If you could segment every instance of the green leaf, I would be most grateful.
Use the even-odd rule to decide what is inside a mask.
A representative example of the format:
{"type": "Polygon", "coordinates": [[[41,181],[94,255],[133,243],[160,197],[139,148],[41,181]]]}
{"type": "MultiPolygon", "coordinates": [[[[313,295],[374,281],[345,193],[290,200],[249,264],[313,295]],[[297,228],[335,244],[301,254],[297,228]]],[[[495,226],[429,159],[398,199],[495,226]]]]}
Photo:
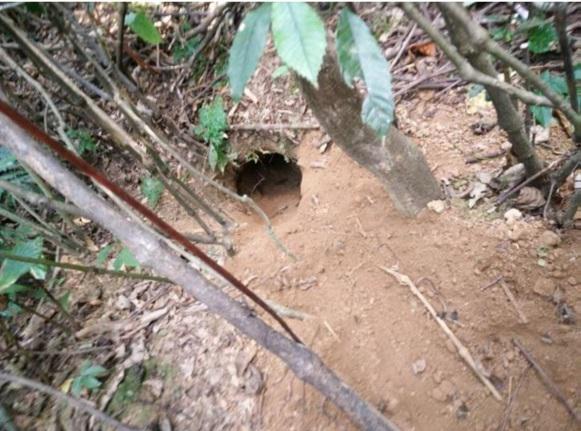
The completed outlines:
{"type": "Polygon", "coordinates": [[[164,186],[162,181],[154,177],[147,177],[142,179],[141,184],[141,191],[144,196],[147,200],[149,207],[155,208],[159,201],[164,190],[164,186]]]}
{"type": "Polygon", "coordinates": [[[254,72],[265,47],[271,18],[271,4],[266,3],[248,13],[240,25],[233,42],[230,52],[227,72],[232,92],[232,96],[235,100],[239,100],[242,96],[246,84],[254,72]]]}
{"type": "Polygon", "coordinates": [[[103,266],[109,257],[112,251],[114,246],[112,242],[102,248],[97,254],[96,263],[99,266],[103,266]]]}
{"type": "MultiPolygon", "coordinates": [[[[13,284],[23,275],[30,271],[34,264],[5,259],[0,268],[0,295],[7,288],[13,284]]],[[[38,237],[32,240],[18,243],[8,252],[12,254],[25,257],[35,258],[39,258],[42,252],[43,241],[41,237],[38,237]]]]}
{"type": "Polygon", "coordinates": [[[324,24],[316,12],[306,3],[272,3],[272,29],[275,46],[278,54],[288,66],[310,82],[313,86],[317,87],[317,77],[323,62],[326,46],[326,38],[324,24]]]}
{"type": "Polygon", "coordinates": [[[499,27],[491,29],[490,33],[493,39],[499,41],[507,42],[511,42],[513,38],[514,34],[508,27],[499,27]]]}
{"type": "Polygon", "coordinates": [[[530,108],[534,118],[536,122],[544,128],[548,128],[552,122],[553,116],[553,112],[552,108],[543,106],[531,106],[530,108]]]}
{"type": "Polygon", "coordinates": [[[146,13],[139,11],[141,12],[132,12],[128,14],[125,19],[125,24],[129,26],[142,40],[150,44],[159,44],[161,41],[161,35],[150,19],[144,14],[146,13]]]}
{"type": "Polygon", "coordinates": [[[66,133],[68,137],[76,142],[80,156],[88,152],[93,154],[97,148],[97,144],[94,140],[89,132],[85,130],[69,129],[66,133]]]}
{"type": "Polygon", "coordinates": [[[555,74],[548,71],[544,71],[540,76],[543,81],[548,84],[551,89],[556,92],[563,96],[568,96],[568,87],[564,76],[555,74]]]}
{"type": "Polygon", "coordinates": [[[531,28],[528,32],[529,39],[528,42],[528,49],[533,53],[537,54],[544,53],[550,50],[553,43],[557,38],[557,34],[553,24],[549,23],[545,23],[538,26],[531,28]]]}
{"type": "Polygon", "coordinates": [[[354,78],[362,78],[367,86],[368,94],[363,104],[362,111],[362,120],[373,129],[380,136],[386,135],[393,120],[394,104],[391,87],[391,77],[389,69],[389,65],[375,39],[364,21],[347,9],[341,12],[338,25],[336,38],[337,44],[337,52],[342,74],[347,84],[352,85],[354,78]]]}
{"type": "Polygon", "coordinates": [[[175,64],[183,60],[191,57],[196,51],[200,45],[201,39],[199,36],[195,36],[183,44],[181,43],[176,43],[172,51],[175,64]]]}
{"type": "Polygon", "coordinates": [[[118,271],[123,267],[130,268],[139,268],[139,263],[128,248],[124,247],[118,255],[113,264],[114,269],[118,271]]]}
{"type": "Polygon", "coordinates": [[[70,306],[70,301],[71,293],[72,292],[68,291],[66,293],[61,296],[58,300],[59,303],[64,310],[68,310],[70,306]]]}
{"type": "Polygon", "coordinates": [[[201,138],[206,142],[211,144],[220,145],[224,139],[224,134],[228,126],[227,115],[224,108],[222,97],[217,97],[214,101],[209,104],[204,105],[200,110],[199,117],[199,123],[194,130],[195,134],[201,138]]]}

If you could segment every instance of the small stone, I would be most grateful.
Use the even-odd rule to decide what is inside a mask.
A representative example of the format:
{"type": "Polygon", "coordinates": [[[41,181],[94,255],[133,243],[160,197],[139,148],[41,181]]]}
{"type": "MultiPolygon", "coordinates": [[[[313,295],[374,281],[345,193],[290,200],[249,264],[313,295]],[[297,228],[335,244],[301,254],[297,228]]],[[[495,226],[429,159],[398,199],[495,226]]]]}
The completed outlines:
{"type": "Polygon", "coordinates": [[[446,207],[446,202],[442,200],[432,200],[434,201],[430,201],[427,205],[428,208],[438,214],[442,214],[445,211],[446,207]]]}
{"type": "Polygon", "coordinates": [[[152,395],[156,398],[160,398],[162,394],[164,385],[163,381],[160,379],[150,379],[143,382],[143,386],[147,388],[148,388],[152,395]]]}
{"type": "Polygon", "coordinates": [[[577,285],[577,281],[575,277],[569,277],[567,280],[567,281],[569,284],[569,285],[573,286],[577,285]]]}
{"type": "Polygon", "coordinates": [[[416,361],[412,364],[412,369],[414,374],[416,375],[420,374],[424,372],[426,368],[426,362],[423,358],[416,361]]]}
{"type": "Polygon", "coordinates": [[[543,296],[548,297],[552,296],[555,290],[555,286],[554,282],[548,279],[543,278],[539,278],[535,283],[532,288],[533,292],[539,295],[543,296]]]}
{"type": "Polygon", "coordinates": [[[447,380],[443,380],[439,385],[439,386],[432,391],[432,397],[438,401],[443,402],[447,401],[448,399],[452,399],[456,391],[455,387],[451,382],[447,380]]]}
{"type": "Polygon", "coordinates": [[[559,235],[552,231],[548,230],[545,230],[541,235],[539,239],[540,245],[542,246],[551,247],[555,247],[559,246],[562,240],[561,239],[559,235]]]}
{"type": "Polygon", "coordinates": [[[443,373],[441,370],[437,370],[433,375],[434,382],[437,384],[439,384],[442,382],[443,378],[443,373]]]}
{"type": "Polygon", "coordinates": [[[514,224],[517,221],[522,219],[523,217],[522,213],[518,209],[512,208],[504,213],[504,217],[508,225],[514,224]]]}

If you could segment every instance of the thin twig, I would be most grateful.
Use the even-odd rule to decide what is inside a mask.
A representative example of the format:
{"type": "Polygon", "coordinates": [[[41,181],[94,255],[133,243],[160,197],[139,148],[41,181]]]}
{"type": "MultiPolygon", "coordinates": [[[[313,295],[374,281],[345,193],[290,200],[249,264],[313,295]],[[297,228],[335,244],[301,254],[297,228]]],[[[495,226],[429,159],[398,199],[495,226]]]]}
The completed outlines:
{"type": "Polygon", "coordinates": [[[417,23],[413,23],[415,24],[411,25],[407,35],[395,57],[392,61],[391,65],[392,70],[397,64],[403,53],[405,52],[409,45],[411,38],[412,38],[417,27],[417,23]]]}
{"type": "Polygon", "coordinates": [[[394,269],[379,266],[379,268],[396,279],[400,284],[408,287],[411,291],[422,303],[431,315],[455,346],[460,356],[468,365],[489,391],[498,401],[502,401],[502,397],[488,378],[482,373],[469,351],[460,341],[450,329],[447,325],[445,321],[440,318],[434,308],[425,297],[417,288],[408,276],[400,273],[394,269]]]}
{"type": "Polygon", "coordinates": [[[513,343],[520,351],[526,359],[533,367],[549,391],[557,400],[563,404],[567,411],[577,422],[581,422],[581,415],[578,414],[568,401],[563,393],[547,374],[534,358],[527,350],[517,338],[513,338],[513,343]]]}
{"type": "Polygon", "coordinates": [[[532,182],[538,178],[544,175],[558,165],[564,158],[560,158],[552,162],[547,166],[518,185],[510,189],[499,196],[496,203],[499,205],[506,201],[510,196],[519,191],[524,187],[532,182]]]}
{"type": "Polygon", "coordinates": [[[516,96],[524,102],[535,105],[548,106],[553,106],[552,101],[544,96],[540,96],[529,91],[514,86],[485,74],[473,68],[471,64],[459,53],[453,45],[446,40],[442,33],[435,28],[418,10],[412,3],[400,3],[400,6],[409,18],[415,21],[430,37],[454,64],[463,79],[481,84],[495,87],[505,91],[510,94],[516,96]]]}
{"type": "Polygon", "coordinates": [[[39,92],[45,101],[46,106],[51,110],[57,122],[57,131],[61,140],[62,140],[69,149],[76,152],[76,149],[69,138],[66,133],[66,124],[54,102],[48,93],[40,83],[34,79],[21,67],[12,59],[4,49],[0,47],[0,60],[6,64],[34,88],[38,92],[39,92]]]}
{"type": "Polygon", "coordinates": [[[505,294],[514,307],[522,323],[527,324],[528,320],[520,308],[514,296],[506,284],[503,280],[502,281],[501,279],[500,284],[505,294]]]}
{"type": "Polygon", "coordinates": [[[0,189],[6,190],[12,194],[25,200],[34,205],[44,206],[55,210],[56,211],[60,211],[80,217],[89,217],[85,212],[73,205],[46,197],[17,186],[14,184],[0,179],[0,189]]]}
{"type": "Polygon", "coordinates": [[[579,112],[577,92],[577,88],[575,80],[571,49],[571,45],[568,37],[566,27],[568,3],[557,3],[555,6],[555,25],[559,38],[559,43],[566,77],[571,107],[574,111],[579,112]]]}
{"type": "Polygon", "coordinates": [[[118,35],[116,55],[116,61],[117,67],[123,74],[123,56],[124,38],[125,20],[125,16],[127,12],[128,4],[127,2],[123,2],[119,5],[118,24],[118,35]]]}
{"type": "Polygon", "coordinates": [[[105,424],[119,431],[138,431],[138,429],[127,426],[109,416],[93,407],[90,403],[82,399],[67,395],[62,392],[42,383],[26,378],[0,371],[0,380],[27,387],[51,396],[68,404],[73,407],[91,415],[105,424]]]}
{"type": "Polygon", "coordinates": [[[60,268],[88,273],[92,273],[100,275],[109,275],[109,276],[143,280],[148,280],[167,283],[171,283],[171,280],[163,277],[153,276],[143,274],[121,271],[110,270],[99,267],[74,264],[54,261],[46,259],[33,258],[17,255],[0,250],[0,257],[11,260],[60,268]]]}

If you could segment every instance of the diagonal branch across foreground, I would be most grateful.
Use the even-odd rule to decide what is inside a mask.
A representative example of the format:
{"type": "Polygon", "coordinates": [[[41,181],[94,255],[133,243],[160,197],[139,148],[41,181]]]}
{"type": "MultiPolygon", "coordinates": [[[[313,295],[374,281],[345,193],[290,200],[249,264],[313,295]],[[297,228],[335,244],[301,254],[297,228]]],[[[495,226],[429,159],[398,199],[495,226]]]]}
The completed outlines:
{"type": "Polygon", "coordinates": [[[344,412],[356,425],[365,430],[392,431],[398,429],[396,425],[383,416],[375,407],[365,401],[330,369],[322,361],[313,351],[304,346],[289,339],[269,326],[250,310],[231,298],[208,281],[177,254],[150,232],[126,218],[90,189],[78,178],[53,157],[49,152],[22,130],[14,125],[7,115],[0,114],[0,145],[5,146],[21,161],[25,163],[70,201],[90,214],[93,220],[112,233],[127,246],[141,264],[152,269],[183,287],[185,291],[207,305],[209,310],[218,314],[241,331],[277,356],[288,365],[297,377],[314,387],[344,412]]]}

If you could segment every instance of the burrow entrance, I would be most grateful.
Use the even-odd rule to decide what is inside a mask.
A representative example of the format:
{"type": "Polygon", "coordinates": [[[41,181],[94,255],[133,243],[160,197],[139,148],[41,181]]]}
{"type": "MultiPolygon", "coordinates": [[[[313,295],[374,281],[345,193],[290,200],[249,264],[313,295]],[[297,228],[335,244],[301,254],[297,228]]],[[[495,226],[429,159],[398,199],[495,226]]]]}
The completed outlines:
{"type": "Polygon", "coordinates": [[[295,162],[279,153],[257,153],[257,159],[244,163],[239,169],[236,176],[236,187],[238,195],[248,195],[262,208],[269,217],[273,217],[297,206],[300,200],[302,175],[301,169],[295,162]]]}

